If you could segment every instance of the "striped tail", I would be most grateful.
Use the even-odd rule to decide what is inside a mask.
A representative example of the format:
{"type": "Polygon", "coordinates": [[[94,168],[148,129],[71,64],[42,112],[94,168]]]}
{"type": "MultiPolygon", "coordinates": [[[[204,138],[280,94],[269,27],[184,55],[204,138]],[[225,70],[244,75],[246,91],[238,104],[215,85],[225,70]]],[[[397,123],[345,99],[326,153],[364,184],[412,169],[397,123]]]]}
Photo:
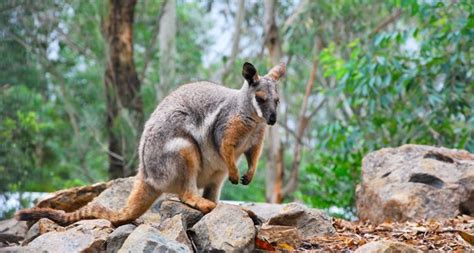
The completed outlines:
{"type": "Polygon", "coordinates": [[[138,178],[135,182],[131,193],[124,208],[117,212],[100,205],[88,205],[74,212],[67,213],[61,210],[57,210],[49,208],[32,208],[18,211],[15,215],[16,220],[36,221],[42,218],[47,218],[61,225],[67,225],[85,219],[108,219],[114,226],[118,226],[132,222],[146,212],[153,203],[162,193],[158,192],[150,186],[143,180],[138,178]]]}

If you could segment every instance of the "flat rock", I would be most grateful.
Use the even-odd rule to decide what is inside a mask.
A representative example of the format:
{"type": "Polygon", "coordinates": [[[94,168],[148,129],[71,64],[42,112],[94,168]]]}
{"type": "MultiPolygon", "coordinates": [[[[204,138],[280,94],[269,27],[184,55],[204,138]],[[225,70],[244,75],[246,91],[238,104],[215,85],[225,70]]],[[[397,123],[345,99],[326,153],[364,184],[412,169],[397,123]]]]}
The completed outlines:
{"type": "Polygon", "coordinates": [[[63,210],[67,212],[71,212],[76,210],[84,206],[91,201],[107,188],[108,183],[102,182],[91,185],[71,188],[51,193],[42,198],[36,205],[36,207],[57,209],[59,210],[63,210]]]}
{"type": "Polygon", "coordinates": [[[136,226],[132,224],[128,224],[120,226],[116,229],[108,236],[107,241],[106,252],[108,253],[112,253],[116,252],[120,249],[127,238],[134,230],[136,226]]]}
{"type": "Polygon", "coordinates": [[[198,222],[194,225],[190,231],[192,239],[196,247],[198,252],[207,251],[228,251],[232,252],[239,251],[252,251],[254,248],[254,242],[256,231],[253,222],[246,212],[244,212],[239,206],[219,203],[216,208],[206,215],[198,222]]]}
{"type": "Polygon", "coordinates": [[[188,247],[183,244],[167,238],[156,228],[149,224],[142,224],[135,229],[127,238],[118,252],[120,253],[139,252],[191,252],[188,247]]]}
{"type": "Polygon", "coordinates": [[[258,216],[264,219],[265,221],[278,214],[284,208],[283,204],[262,203],[240,203],[239,206],[241,206],[252,211],[258,216]]]}
{"type": "Polygon", "coordinates": [[[6,220],[0,221],[0,246],[5,245],[3,246],[13,243],[17,243],[22,240],[23,240],[26,234],[28,229],[27,225],[25,221],[18,221],[14,219],[8,219],[6,220]]]}
{"type": "Polygon", "coordinates": [[[105,243],[108,236],[113,230],[111,223],[109,221],[101,219],[97,219],[95,220],[83,220],[75,223],[67,227],[65,231],[58,231],[46,233],[36,238],[28,244],[28,249],[34,249],[37,251],[62,252],[96,252],[105,250],[105,243]]]}
{"type": "Polygon", "coordinates": [[[386,148],[370,153],[363,158],[362,165],[362,180],[356,191],[356,205],[359,218],[374,223],[381,223],[385,221],[414,221],[423,219],[430,220],[436,220],[453,218],[461,214],[474,216],[474,155],[466,151],[418,145],[404,145],[397,148],[386,148]]]}
{"type": "Polygon", "coordinates": [[[65,228],[46,218],[43,218],[39,220],[32,226],[31,226],[26,235],[24,241],[23,239],[22,245],[25,245],[39,236],[46,233],[54,231],[63,231],[67,230],[65,228]]]}
{"type": "Polygon", "coordinates": [[[313,237],[318,236],[330,235],[335,233],[335,229],[332,224],[331,218],[322,211],[317,209],[309,208],[302,204],[298,203],[291,203],[284,206],[278,214],[270,218],[266,224],[270,225],[288,226],[297,228],[301,235],[302,239],[309,239],[313,237]]]}
{"type": "Polygon", "coordinates": [[[381,241],[377,241],[368,243],[356,249],[354,253],[399,253],[397,252],[406,253],[417,253],[422,252],[407,244],[393,241],[385,240],[381,241]]]}
{"type": "Polygon", "coordinates": [[[37,253],[38,251],[34,249],[22,246],[8,246],[10,247],[6,247],[0,248],[0,252],[5,253],[37,253]]]}
{"type": "Polygon", "coordinates": [[[178,214],[171,218],[165,220],[160,224],[158,228],[159,230],[165,238],[176,241],[183,244],[187,246],[190,251],[192,251],[193,247],[191,242],[187,235],[185,225],[183,221],[184,220],[181,214],[178,214]]]}

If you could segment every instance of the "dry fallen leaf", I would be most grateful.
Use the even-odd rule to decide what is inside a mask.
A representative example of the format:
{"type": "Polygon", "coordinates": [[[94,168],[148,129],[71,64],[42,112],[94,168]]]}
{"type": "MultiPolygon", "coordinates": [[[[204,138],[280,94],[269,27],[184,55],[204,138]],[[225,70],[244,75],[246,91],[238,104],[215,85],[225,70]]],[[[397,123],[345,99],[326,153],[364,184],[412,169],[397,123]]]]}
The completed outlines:
{"type": "Polygon", "coordinates": [[[467,242],[471,245],[474,245],[474,235],[468,233],[463,231],[458,231],[458,234],[467,242]]]}

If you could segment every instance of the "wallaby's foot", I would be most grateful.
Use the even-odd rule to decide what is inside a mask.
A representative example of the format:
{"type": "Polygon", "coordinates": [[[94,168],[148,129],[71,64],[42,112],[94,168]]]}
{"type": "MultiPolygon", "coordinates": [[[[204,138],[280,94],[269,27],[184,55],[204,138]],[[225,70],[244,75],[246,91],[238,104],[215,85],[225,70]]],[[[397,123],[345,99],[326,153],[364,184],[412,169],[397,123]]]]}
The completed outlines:
{"type": "Polygon", "coordinates": [[[216,207],[216,203],[213,202],[197,195],[190,193],[185,193],[180,196],[180,200],[184,203],[196,209],[197,209],[205,214],[209,213],[211,211],[216,207]]]}
{"type": "Polygon", "coordinates": [[[239,176],[237,172],[236,174],[229,174],[229,179],[232,184],[238,184],[239,180],[239,176]]]}
{"type": "Polygon", "coordinates": [[[246,174],[242,176],[241,179],[241,183],[244,185],[248,185],[252,180],[252,176],[250,176],[247,174],[246,174]]]}

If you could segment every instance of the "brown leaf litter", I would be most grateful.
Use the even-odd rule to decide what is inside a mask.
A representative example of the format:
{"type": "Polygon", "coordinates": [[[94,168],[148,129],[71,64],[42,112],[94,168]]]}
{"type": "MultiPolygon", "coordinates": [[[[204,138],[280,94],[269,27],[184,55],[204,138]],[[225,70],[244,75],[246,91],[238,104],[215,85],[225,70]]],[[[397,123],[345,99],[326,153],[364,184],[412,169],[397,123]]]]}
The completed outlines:
{"type": "Polygon", "coordinates": [[[311,239],[303,242],[297,249],[300,250],[345,251],[352,251],[365,244],[373,241],[386,240],[390,240],[405,243],[423,251],[436,251],[467,252],[474,251],[474,217],[465,215],[444,221],[431,221],[409,222],[397,223],[399,222],[387,222],[377,225],[360,222],[350,222],[345,220],[334,218],[333,225],[337,231],[334,235],[317,237],[311,239]]]}

